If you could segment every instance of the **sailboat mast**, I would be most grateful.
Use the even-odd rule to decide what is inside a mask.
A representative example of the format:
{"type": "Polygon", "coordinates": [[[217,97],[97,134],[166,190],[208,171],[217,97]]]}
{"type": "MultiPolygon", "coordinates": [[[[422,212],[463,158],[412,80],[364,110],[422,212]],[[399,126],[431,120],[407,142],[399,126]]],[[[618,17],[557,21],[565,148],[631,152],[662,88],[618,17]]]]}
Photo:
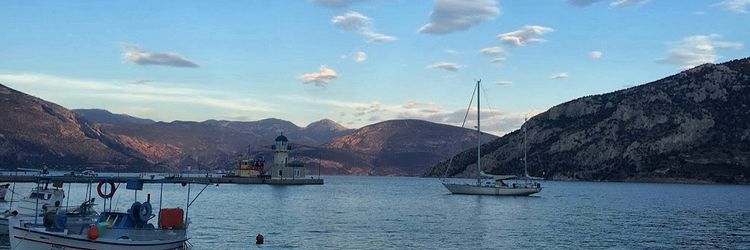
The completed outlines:
{"type": "Polygon", "coordinates": [[[481,136],[482,136],[480,128],[480,96],[480,84],[481,80],[482,79],[478,80],[476,85],[477,93],[477,129],[478,137],[477,158],[477,170],[478,168],[477,177],[477,183],[481,185],[481,136]]]}

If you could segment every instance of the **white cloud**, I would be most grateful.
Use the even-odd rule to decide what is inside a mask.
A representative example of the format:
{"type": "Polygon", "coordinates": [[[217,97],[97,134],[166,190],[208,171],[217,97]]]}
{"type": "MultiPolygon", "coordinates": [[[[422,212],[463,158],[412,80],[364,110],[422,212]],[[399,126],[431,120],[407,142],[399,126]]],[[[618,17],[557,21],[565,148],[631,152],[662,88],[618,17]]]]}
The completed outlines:
{"type": "Polygon", "coordinates": [[[542,26],[534,25],[527,25],[518,30],[498,35],[497,38],[507,44],[517,46],[524,46],[529,44],[540,43],[546,41],[540,38],[543,34],[555,31],[551,28],[542,26]]]}
{"type": "Polygon", "coordinates": [[[455,63],[449,62],[439,62],[427,66],[427,68],[434,69],[441,69],[455,72],[464,66],[459,65],[455,63]]]}
{"type": "Polygon", "coordinates": [[[362,63],[367,60],[368,57],[366,53],[361,51],[360,51],[358,52],[357,52],[354,59],[356,63],[362,63]]]}
{"type": "Polygon", "coordinates": [[[388,42],[393,41],[397,39],[396,37],[378,33],[374,31],[374,27],[370,18],[360,13],[353,11],[347,11],[344,15],[338,16],[334,16],[331,21],[337,27],[343,30],[357,33],[364,37],[367,40],[371,42],[388,42]]]}
{"type": "Polygon", "coordinates": [[[343,16],[337,16],[333,17],[331,21],[333,22],[335,26],[344,30],[349,31],[359,31],[371,25],[369,17],[365,16],[360,13],[352,11],[347,11],[343,16]]]}
{"type": "Polygon", "coordinates": [[[506,61],[506,58],[498,57],[499,58],[495,58],[490,61],[491,62],[489,63],[498,64],[502,63],[506,61]]]}
{"type": "Polygon", "coordinates": [[[558,73],[551,76],[550,79],[554,80],[558,80],[565,79],[569,77],[569,73],[567,72],[560,72],[562,73],[558,73]]]}
{"type": "Polygon", "coordinates": [[[748,13],[747,9],[750,5],[750,0],[724,0],[717,4],[726,10],[737,13],[748,13]]]}
{"type": "Polygon", "coordinates": [[[197,63],[189,60],[178,54],[169,52],[170,53],[148,52],[135,45],[125,44],[123,47],[122,57],[126,60],[141,65],[160,65],[178,67],[200,67],[197,63]]]}
{"type": "Polygon", "coordinates": [[[512,84],[512,81],[508,80],[499,80],[501,81],[497,81],[496,84],[498,85],[505,86],[503,85],[508,85],[512,84]]]}
{"type": "Polygon", "coordinates": [[[600,57],[604,54],[600,51],[591,51],[589,54],[590,57],[595,59],[602,58],[600,57]]]}
{"type": "Polygon", "coordinates": [[[335,9],[348,7],[350,5],[354,2],[356,2],[356,0],[312,0],[313,3],[320,6],[329,8],[333,8],[335,9]]]}
{"type": "Polygon", "coordinates": [[[467,29],[483,21],[490,20],[501,14],[495,0],[437,0],[430,17],[430,22],[419,29],[419,33],[438,34],[447,34],[453,32],[467,29]]]}
{"type": "Polygon", "coordinates": [[[497,47],[490,47],[481,49],[480,52],[481,53],[485,55],[490,55],[495,56],[506,53],[505,52],[505,50],[501,47],[495,46],[497,47]]]}
{"type": "Polygon", "coordinates": [[[609,6],[615,8],[620,8],[634,6],[641,5],[651,0],[619,0],[611,2],[609,6]]]}
{"type": "Polygon", "coordinates": [[[321,71],[313,73],[304,74],[298,77],[298,79],[303,81],[306,83],[312,83],[316,86],[324,87],[332,80],[337,78],[337,74],[334,70],[329,68],[325,65],[321,65],[319,69],[321,71]]]}
{"type": "Polygon", "coordinates": [[[685,37],[682,41],[672,44],[672,46],[667,52],[667,56],[656,61],[661,63],[681,65],[684,70],[690,68],[707,63],[713,63],[720,57],[715,53],[719,50],[734,49],[734,50],[741,49],[744,44],[737,42],[716,41],[721,37],[719,35],[714,34],[710,35],[700,35],[685,37]]]}

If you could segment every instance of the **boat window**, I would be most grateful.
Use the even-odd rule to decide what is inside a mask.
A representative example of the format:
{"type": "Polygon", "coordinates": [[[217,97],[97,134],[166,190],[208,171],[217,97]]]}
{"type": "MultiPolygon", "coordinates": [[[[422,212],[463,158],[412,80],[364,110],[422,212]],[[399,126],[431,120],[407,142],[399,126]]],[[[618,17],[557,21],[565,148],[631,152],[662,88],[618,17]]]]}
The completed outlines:
{"type": "Polygon", "coordinates": [[[40,193],[31,193],[30,198],[33,199],[44,199],[44,194],[40,193]]]}

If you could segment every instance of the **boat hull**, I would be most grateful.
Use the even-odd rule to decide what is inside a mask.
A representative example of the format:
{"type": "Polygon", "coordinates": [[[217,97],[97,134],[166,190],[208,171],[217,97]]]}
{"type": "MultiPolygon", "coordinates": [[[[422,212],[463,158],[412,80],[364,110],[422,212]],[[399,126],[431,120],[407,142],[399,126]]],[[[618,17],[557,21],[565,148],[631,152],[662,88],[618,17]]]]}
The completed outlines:
{"type": "Polygon", "coordinates": [[[162,250],[167,249],[187,249],[186,245],[187,237],[169,241],[136,241],[109,239],[100,239],[92,241],[78,235],[67,235],[63,233],[45,232],[39,231],[35,229],[24,228],[20,226],[13,226],[10,230],[10,245],[18,249],[27,249],[31,250],[42,249],[46,250],[53,249],[104,249],[109,250],[132,249],[154,250],[158,249],[162,250]]]}
{"type": "Polygon", "coordinates": [[[542,188],[540,187],[505,187],[483,186],[474,185],[466,184],[456,184],[442,183],[451,193],[456,194],[479,195],[511,196],[526,196],[540,192],[542,188]]]}

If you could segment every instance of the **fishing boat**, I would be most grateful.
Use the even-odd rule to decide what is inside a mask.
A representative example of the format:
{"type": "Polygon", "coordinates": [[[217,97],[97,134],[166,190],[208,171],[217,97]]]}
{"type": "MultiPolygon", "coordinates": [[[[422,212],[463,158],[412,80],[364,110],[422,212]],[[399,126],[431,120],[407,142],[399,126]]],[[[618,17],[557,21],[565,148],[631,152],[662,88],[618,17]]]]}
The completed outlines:
{"type": "Polygon", "coordinates": [[[46,208],[51,207],[60,206],[65,197],[64,191],[60,188],[53,186],[49,188],[48,184],[40,185],[31,189],[29,196],[23,197],[20,201],[16,201],[14,207],[14,202],[11,197],[9,209],[0,214],[0,235],[8,235],[8,219],[10,216],[25,217],[28,219],[32,219],[37,215],[42,215],[46,213],[46,208]]]}
{"type": "MultiPolygon", "coordinates": [[[[53,216],[43,224],[24,221],[12,216],[10,220],[10,245],[22,249],[105,249],[109,250],[128,249],[189,249],[187,230],[189,225],[188,215],[189,207],[198,197],[190,201],[190,184],[188,184],[188,203],[185,210],[181,208],[162,208],[160,197],[158,213],[154,214],[150,193],[143,202],[138,201],[137,196],[138,190],[142,190],[144,180],[135,179],[127,181],[127,189],[135,191],[135,200],[126,212],[113,211],[111,207],[100,214],[95,222],[83,227],[72,227],[66,223],[67,215],[58,213],[53,216]]],[[[105,199],[111,199],[117,189],[113,182],[101,180],[97,189],[100,196],[105,199]]],[[[199,196],[208,185],[197,195],[199,196]]],[[[160,195],[163,191],[163,182],[160,195]]]]}
{"type": "MultiPolygon", "coordinates": [[[[478,142],[477,151],[477,182],[472,184],[460,183],[447,183],[444,178],[443,185],[453,194],[485,195],[508,196],[526,196],[540,192],[542,188],[538,182],[533,182],[528,173],[526,163],[525,148],[524,151],[524,163],[525,175],[520,178],[515,175],[496,175],[488,174],[482,171],[481,162],[481,140],[482,134],[480,124],[480,86],[481,80],[477,80],[475,88],[475,93],[477,97],[477,123],[476,127],[478,136],[477,137],[478,142]],[[508,183],[504,181],[522,179],[524,179],[520,182],[508,183]]],[[[446,175],[451,165],[446,167],[446,175]]],[[[525,124],[523,127],[525,136],[525,124]]],[[[526,143],[524,138],[524,149],[526,143]]]]}

